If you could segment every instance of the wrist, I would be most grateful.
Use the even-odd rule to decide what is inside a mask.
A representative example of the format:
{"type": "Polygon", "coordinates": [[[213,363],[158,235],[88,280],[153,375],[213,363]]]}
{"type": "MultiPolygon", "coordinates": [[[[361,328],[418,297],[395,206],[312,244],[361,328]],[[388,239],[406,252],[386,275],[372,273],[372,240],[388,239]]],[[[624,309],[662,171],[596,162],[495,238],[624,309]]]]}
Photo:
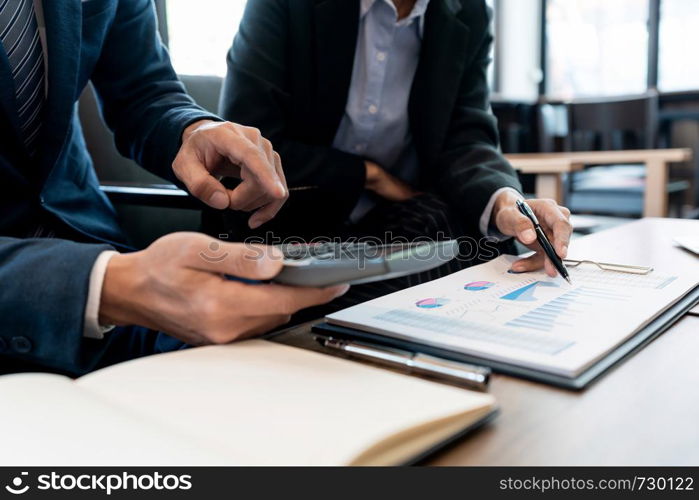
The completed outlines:
{"type": "Polygon", "coordinates": [[[378,183],[382,173],[382,169],[376,164],[370,161],[365,161],[366,177],[365,184],[365,188],[371,190],[375,188],[378,183]]]}
{"type": "Polygon", "coordinates": [[[138,320],[137,308],[143,298],[141,293],[144,277],[137,272],[136,263],[138,253],[114,255],[108,263],[102,286],[99,311],[98,316],[99,324],[106,325],[115,325],[119,326],[137,324],[138,320]]]}

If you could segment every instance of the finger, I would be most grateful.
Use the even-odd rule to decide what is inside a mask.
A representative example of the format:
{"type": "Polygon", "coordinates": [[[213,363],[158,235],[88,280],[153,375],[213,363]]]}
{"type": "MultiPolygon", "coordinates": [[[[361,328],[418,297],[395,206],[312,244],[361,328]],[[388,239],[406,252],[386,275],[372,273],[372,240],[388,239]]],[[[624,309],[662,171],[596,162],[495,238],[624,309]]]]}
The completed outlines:
{"type": "MultiPolygon", "coordinates": [[[[536,243],[534,250],[542,255],[543,259],[543,263],[542,265],[547,275],[551,277],[554,277],[558,275],[558,273],[555,267],[549,258],[543,250],[540,244],[536,243]]],[[[543,231],[550,242],[554,242],[554,237],[553,230],[547,227],[542,226],[543,231]]],[[[554,248],[554,251],[558,252],[554,248]]]]}
{"type": "MultiPolygon", "coordinates": [[[[245,211],[252,211],[270,204],[277,208],[276,213],[273,209],[269,211],[270,218],[274,217],[288,197],[288,189],[286,195],[280,199],[276,199],[270,196],[259,184],[256,179],[248,177],[238,186],[233,190],[229,192],[231,209],[245,211]]],[[[269,159],[274,163],[278,176],[286,187],[286,180],[281,165],[281,160],[278,154],[274,152],[269,141],[265,141],[267,145],[269,159]]],[[[264,219],[265,213],[260,219],[260,224],[270,219],[264,219]]]]}
{"type": "Polygon", "coordinates": [[[535,271],[540,269],[544,266],[544,262],[545,258],[543,254],[538,252],[533,255],[529,257],[521,259],[515,262],[512,266],[512,270],[517,273],[522,272],[528,272],[535,271]]]}
{"type": "Polygon", "coordinates": [[[255,229],[274,218],[284,205],[285,200],[277,200],[257,210],[250,218],[248,222],[250,228],[255,229]]]}
{"type": "MultiPolygon", "coordinates": [[[[276,216],[286,202],[289,196],[288,189],[287,193],[283,199],[273,200],[267,205],[256,212],[251,216],[248,222],[251,229],[255,229],[276,216]]],[[[281,159],[279,154],[273,151],[272,154],[276,169],[280,177],[286,186],[286,181],[281,162],[281,159]]]]}
{"type": "Polygon", "coordinates": [[[233,133],[236,126],[232,124],[224,129],[226,136],[217,142],[216,146],[220,154],[227,156],[232,162],[243,166],[259,183],[266,192],[275,199],[285,197],[287,192],[286,188],[276,170],[273,162],[269,161],[264,150],[254,141],[250,140],[249,136],[261,137],[259,130],[250,128],[244,129],[246,135],[233,133]]]}
{"type": "MultiPolygon", "coordinates": [[[[243,175],[243,181],[234,190],[229,191],[230,205],[231,210],[239,210],[245,212],[251,212],[272,202],[274,198],[267,193],[264,188],[254,176],[248,175],[243,175]]],[[[258,130],[253,128],[246,128],[247,132],[250,136],[250,140],[256,144],[259,149],[263,152],[270,163],[274,165],[274,149],[272,149],[272,143],[260,135],[258,130]]],[[[281,181],[286,185],[284,179],[280,176],[281,181]]]]}
{"type": "Polygon", "coordinates": [[[233,210],[244,210],[256,200],[263,198],[268,199],[272,199],[272,198],[255,179],[246,179],[233,189],[228,191],[229,199],[229,207],[233,210]]]}
{"type": "Polygon", "coordinates": [[[183,151],[177,157],[173,163],[173,170],[178,179],[184,183],[188,191],[194,196],[213,208],[221,210],[227,208],[229,203],[229,199],[227,191],[223,185],[209,173],[205,166],[193,152],[183,151]]]}
{"type": "Polygon", "coordinates": [[[287,187],[285,197],[284,195],[284,200],[288,199],[289,192],[285,175],[282,164],[281,157],[276,151],[272,150],[272,160],[274,164],[274,167],[278,175],[285,187],[287,187]]]}
{"type": "Polygon", "coordinates": [[[239,165],[231,163],[227,158],[225,160],[209,169],[211,175],[219,179],[226,178],[241,179],[241,168],[239,165]]]}
{"type": "Polygon", "coordinates": [[[261,136],[261,133],[257,138],[257,143],[259,147],[263,150],[266,156],[268,162],[274,166],[275,162],[274,154],[275,152],[270,141],[261,136]]]}
{"type": "Polygon", "coordinates": [[[268,204],[272,201],[267,195],[263,195],[250,202],[246,205],[238,209],[245,212],[252,212],[258,209],[263,207],[268,204]]]}
{"type": "Polygon", "coordinates": [[[535,209],[538,213],[537,215],[543,223],[543,227],[553,244],[557,254],[564,259],[567,255],[568,247],[573,230],[569,220],[569,210],[567,215],[555,202],[544,202],[536,205],[535,209]]]}
{"type": "MultiPolygon", "coordinates": [[[[280,154],[275,151],[273,151],[273,159],[277,172],[286,187],[287,184],[284,171],[283,168],[280,154]]],[[[287,190],[287,196],[288,194],[288,188],[287,190]]]]}
{"type": "Polygon", "coordinates": [[[305,287],[296,287],[273,284],[267,285],[252,285],[247,288],[249,294],[247,299],[254,303],[255,307],[251,314],[261,315],[282,314],[293,314],[302,309],[327,303],[344,294],[349,289],[349,285],[341,285],[323,288],[305,287]]]}
{"type": "MultiPolygon", "coordinates": [[[[558,273],[555,267],[538,243],[528,246],[536,252],[532,257],[532,260],[536,262],[530,266],[526,265],[524,271],[530,271],[539,270],[543,267],[546,273],[551,277],[555,277],[558,273]]],[[[519,270],[513,265],[513,271],[519,272],[519,270]]],[[[547,234],[547,237],[552,238],[551,234],[547,234]]]]}
{"type": "Polygon", "coordinates": [[[521,259],[515,262],[512,266],[512,270],[517,273],[522,272],[527,272],[538,271],[543,267],[547,275],[551,277],[556,277],[558,274],[556,269],[547,257],[542,252],[537,252],[537,253],[527,258],[521,259]]]}
{"type": "MultiPolygon", "coordinates": [[[[283,255],[279,249],[269,246],[249,244],[223,242],[199,233],[179,233],[182,235],[179,247],[174,250],[183,258],[184,265],[193,269],[228,275],[246,279],[261,280],[271,279],[281,271],[283,264],[283,255]]],[[[170,239],[172,244],[176,244],[174,240],[170,239]]]]}
{"type": "Polygon", "coordinates": [[[567,220],[556,222],[553,226],[554,239],[553,243],[557,253],[560,258],[564,259],[567,257],[570,240],[573,230],[572,225],[567,220]]]}
{"type": "Polygon", "coordinates": [[[507,209],[503,215],[504,220],[500,220],[498,225],[503,233],[512,236],[516,236],[519,241],[526,245],[530,245],[536,243],[536,235],[533,223],[516,209],[512,208],[511,209],[507,209]]]}
{"type": "MultiPolygon", "coordinates": [[[[251,216],[248,222],[250,228],[255,229],[276,216],[286,202],[289,196],[288,189],[284,198],[279,200],[273,201],[266,207],[263,209],[259,210],[251,216]]],[[[280,155],[273,151],[273,158],[276,169],[285,186],[286,186],[286,181],[282,166],[280,155]]]]}
{"type": "Polygon", "coordinates": [[[548,257],[544,257],[544,269],[546,273],[549,277],[555,277],[559,274],[558,273],[556,269],[548,257]]]}

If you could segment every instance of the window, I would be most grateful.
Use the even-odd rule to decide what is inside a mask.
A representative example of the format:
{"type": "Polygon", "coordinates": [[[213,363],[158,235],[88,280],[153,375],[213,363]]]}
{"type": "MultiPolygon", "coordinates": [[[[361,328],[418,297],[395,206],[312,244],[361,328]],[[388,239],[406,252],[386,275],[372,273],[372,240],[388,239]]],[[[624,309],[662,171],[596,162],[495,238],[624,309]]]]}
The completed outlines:
{"type": "MultiPolygon", "coordinates": [[[[169,50],[173,65],[178,74],[193,75],[206,75],[225,76],[227,68],[225,58],[243,16],[246,0],[165,0],[165,4],[169,50]]],[[[491,63],[488,73],[489,80],[492,84],[494,80],[494,64],[491,63]]],[[[494,9],[496,0],[486,0],[487,4],[494,9]]],[[[491,57],[496,56],[493,49],[491,57]]]]}
{"type": "Polygon", "coordinates": [[[699,60],[697,60],[697,48],[699,48],[699,2],[692,0],[661,0],[660,28],[659,79],[659,88],[665,91],[675,91],[695,89],[699,89],[699,60]]]}
{"type": "MultiPolygon", "coordinates": [[[[548,95],[557,98],[568,98],[588,96],[605,96],[631,94],[645,92],[647,87],[648,51],[649,41],[648,26],[649,0],[588,0],[582,1],[560,0],[549,0],[547,14],[547,71],[548,95]]],[[[678,3],[695,3],[682,0],[678,3]]]]}
{"type": "MultiPolygon", "coordinates": [[[[495,89],[495,63],[494,59],[497,52],[495,46],[497,39],[496,37],[492,46],[490,54],[491,62],[488,68],[487,76],[489,84],[491,89],[495,89]]],[[[493,10],[492,29],[497,38],[497,19],[496,20],[497,12],[495,9],[495,0],[486,0],[486,4],[493,10]]]]}
{"type": "Polygon", "coordinates": [[[231,45],[244,11],[246,0],[167,0],[166,5],[169,45],[173,66],[179,74],[196,75],[209,75],[226,76],[226,54],[231,45]]]}

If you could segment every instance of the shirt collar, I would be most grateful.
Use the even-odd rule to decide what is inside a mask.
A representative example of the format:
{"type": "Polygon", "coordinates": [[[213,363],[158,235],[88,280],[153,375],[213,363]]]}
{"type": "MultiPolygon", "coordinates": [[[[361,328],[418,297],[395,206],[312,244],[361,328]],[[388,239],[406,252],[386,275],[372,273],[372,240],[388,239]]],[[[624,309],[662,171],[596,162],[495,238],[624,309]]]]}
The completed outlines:
{"type": "MultiPolygon", "coordinates": [[[[407,24],[411,23],[414,19],[418,18],[420,37],[424,30],[424,18],[430,0],[417,0],[410,14],[404,19],[400,21],[401,25],[407,24]]],[[[395,7],[391,0],[361,0],[360,9],[360,19],[363,18],[374,5],[377,1],[382,1],[390,6],[395,12],[395,7]]]]}
{"type": "Polygon", "coordinates": [[[360,18],[363,18],[371,8],[376,1],[377,0],[361,0],[360,9],[360,18]]]}

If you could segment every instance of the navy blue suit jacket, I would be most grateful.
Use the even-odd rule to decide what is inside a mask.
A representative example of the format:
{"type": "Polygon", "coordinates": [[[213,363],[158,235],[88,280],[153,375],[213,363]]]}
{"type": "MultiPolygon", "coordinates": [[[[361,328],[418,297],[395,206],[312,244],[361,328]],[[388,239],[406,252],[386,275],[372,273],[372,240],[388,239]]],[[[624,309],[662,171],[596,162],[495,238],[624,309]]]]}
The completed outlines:
{"type": "Polygon", "coordinates": [[[48,92],[40,151],[33,159],[29,157],[20,138],[14,87],[6,54],[0,49],[0,228],[0,371],[8,371],[7,366],[38,365],[52,370],[79,373],[93,368],[101,353],[118,339],[88,340],[81,337],[90,270],[97,256],[107,248],[125,249],[126,242],[112,206],[99,187],[77,115],[77,99],[90,80],[94,85],[105,120],[113,132],[119,151],[161,177],[173,179],[171,164],[178,150],[183,129],[196,120],[213,117],[196,106],[183,90],[157,33],[155,11],[151,0],[45,0],[43,4],[47,38],[48,92]],[[25,239],[40,224],[74,239],[25,239]]]}

